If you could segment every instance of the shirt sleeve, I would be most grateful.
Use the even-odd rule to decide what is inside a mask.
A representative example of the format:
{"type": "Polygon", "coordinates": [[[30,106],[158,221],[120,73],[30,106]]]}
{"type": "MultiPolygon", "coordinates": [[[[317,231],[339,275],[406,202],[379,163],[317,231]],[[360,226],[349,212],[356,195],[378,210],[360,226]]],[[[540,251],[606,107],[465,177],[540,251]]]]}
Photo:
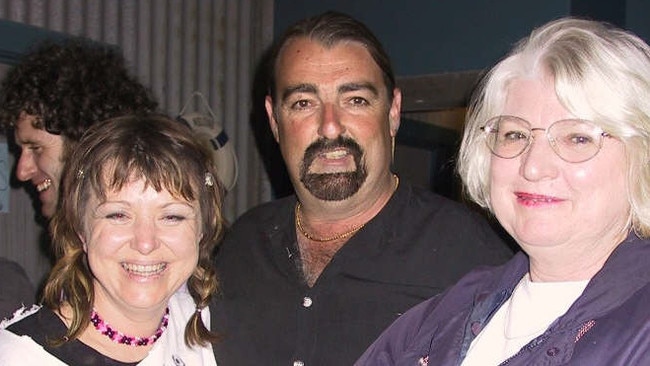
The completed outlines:
{"type": "Polygon", "coordinates": [[[23,268],[15,262],[0,258],[0,278],[2,278],[2,283],[0,286],[0,319],[7,318],[11,316],[15,310],[24,305],[28,306],[35,303],[35,293],[34,288],[27,276],[23,268]]]}

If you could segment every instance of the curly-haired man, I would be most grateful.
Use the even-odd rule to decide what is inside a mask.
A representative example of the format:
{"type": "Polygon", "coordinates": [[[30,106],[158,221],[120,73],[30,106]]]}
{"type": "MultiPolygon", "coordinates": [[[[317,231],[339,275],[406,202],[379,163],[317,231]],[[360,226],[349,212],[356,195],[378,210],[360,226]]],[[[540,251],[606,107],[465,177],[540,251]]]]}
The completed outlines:
{"type": "Polygon", "coordinates": [[[148,90],[129,73],[124,59],[119,50],[114,47],[99,44],[83,39],[72,39],[61,42],[46,41],[24,57],[21,62],[10,70],[1,85],[0,96],[0,127],[13,130],[16,143],[21,148],[20,157],[16,166],[16,177],[21,181],[30,181],[35,187],[41,203],[41,212],[46,219],[54,214],[57,204],[59,182],[65,157],[89,126],[106,119],[122,115],[155,111],[158,105],[148,90]]]}

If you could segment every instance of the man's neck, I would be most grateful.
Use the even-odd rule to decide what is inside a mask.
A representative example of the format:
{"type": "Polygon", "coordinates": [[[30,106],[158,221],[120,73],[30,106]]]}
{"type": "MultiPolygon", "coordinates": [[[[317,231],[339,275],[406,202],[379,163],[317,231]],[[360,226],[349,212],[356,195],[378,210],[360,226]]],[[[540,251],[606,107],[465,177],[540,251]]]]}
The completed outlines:
{"type": "Polygon", "coordinates": [[[307,283],[311,288],[334,256],[349,239],[369,221],[379,213],[390,199],[398,186],[399,180],[397,176],[391,175],[391,182],[377,199],[362,203],[335,205],[322,204],[318,206],[314,205],[308,213],[301,202],[297,203],[295,211],[296,231],[304,276],[307,283]]]}

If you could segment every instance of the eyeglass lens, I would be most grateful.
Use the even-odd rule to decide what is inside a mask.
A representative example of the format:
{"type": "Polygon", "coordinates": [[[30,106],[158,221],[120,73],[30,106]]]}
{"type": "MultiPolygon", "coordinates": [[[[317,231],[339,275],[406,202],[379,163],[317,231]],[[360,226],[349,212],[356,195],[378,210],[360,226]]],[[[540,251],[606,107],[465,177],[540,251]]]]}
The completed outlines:
{"type": "MultiPolygon", "coordinates": [[[[567,119],[554,122],[545,131],[548,140],[555,153],[565,161],[576,163],[588,160],[595,156],[602,146],[603,131],[598,127],[587,121],[576,119],[567,119]]],[[[534,138],[533,131],[537,130],[544,131],[544,129],[532,129],[528,122],[520,118],[512,116],[498,116],[489,120],[483,129],[487,134],[487,144],[491,151],[496,155],[503,158],[513,158],[522,154],[530,145],[534,138]]]]}

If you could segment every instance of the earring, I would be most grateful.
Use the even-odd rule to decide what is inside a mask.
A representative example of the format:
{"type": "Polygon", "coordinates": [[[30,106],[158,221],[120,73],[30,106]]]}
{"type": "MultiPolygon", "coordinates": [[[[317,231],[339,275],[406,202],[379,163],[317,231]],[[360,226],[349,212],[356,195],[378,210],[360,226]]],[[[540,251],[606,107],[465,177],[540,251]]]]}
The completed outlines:
{"type": "Polygon", "coordinates": [[[205,178],[204,183],[207,187],[211,187],[214,186],[214,178],[211,173],[207,172],[205,174],[205,178]]]}

